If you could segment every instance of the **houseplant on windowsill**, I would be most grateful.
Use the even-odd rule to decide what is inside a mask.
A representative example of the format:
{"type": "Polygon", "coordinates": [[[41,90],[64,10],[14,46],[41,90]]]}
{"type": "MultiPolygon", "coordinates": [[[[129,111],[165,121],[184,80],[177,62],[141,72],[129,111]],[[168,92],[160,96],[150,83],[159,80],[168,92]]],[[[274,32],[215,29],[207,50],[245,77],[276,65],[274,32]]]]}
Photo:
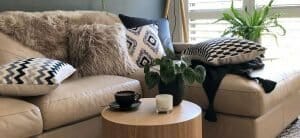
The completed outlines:
{"type": "MultiPolygon", "coordinates": [[[[272,9],[272,5],[274,1],[275,0],[271,0],[268,4],[260,8],[256,9],[255,8],[253,12],[248,12],[248,10],[247,9],[239,11],[240,10],[235,9],[233,5],[234,5],[232,0],[231,6],[229,11],[223,13],[223,17],[215,22],[224,21],[230,23],[230,26],[223,32],[223,36],[229,35],[234,36],[241,37],[241,38],[257,42],[260,42],[260,37],[261,39],[262,32],[266,31],[270,34],[271,30],[276,28],[282,31],[281,35],[285,35],[286,31],[284,27],[278,23],[278,19],[281,15],[278,13],[270,14],[270,10],[272,9]]],[[[275,38],[276,40],[276,35],[273,35],[275,38]]]]}
{"type": "Polygon", "coordinates": [[[196,81],[199,83],[203,83],[204,80],[206,75],[205,68],[200,65],[196,66],[193,70],[190,66],[189,68],[190,63],[187,59],[183,59],[179,61],[176,63],[172,60],[174,56],[174,54],[168,50],[166,50],[168,56],[165,56],[160,59],[155,59],[151,65],[147,64],[144,68],[145,77],[145,81],[149,89],[151,89],[157,85],[158,85],[159,93],[162,94],[171,94],[173,97],[173,106],[179,105],[181,103],[184,93],[184,82],[193,83],[196,81]]]}

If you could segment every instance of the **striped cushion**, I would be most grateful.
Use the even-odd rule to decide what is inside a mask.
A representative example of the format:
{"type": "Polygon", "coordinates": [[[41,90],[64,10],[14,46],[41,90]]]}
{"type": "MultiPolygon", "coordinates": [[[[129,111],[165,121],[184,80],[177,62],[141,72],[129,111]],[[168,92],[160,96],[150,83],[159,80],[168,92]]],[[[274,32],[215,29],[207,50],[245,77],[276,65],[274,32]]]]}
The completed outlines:
{"type": "Polygon", "coordinates": [[[65,79],[74,73],[75,69],[70,65],[60,61],[44,58],[27,58],[29,59],[24,59],[13,62],[0,66],[0,94],[6,95],[17,96],[33,96],[45,94],[51,90],[55,88],[65,79]]]}
{"type": "Polygon", "coordinates": [[[218,66],[218,65],[231,64],[236,64],[246,62],[254,59],[264,54],[265,50],[266,49],[259,44],[255,42],[247,40],[235,38],[216,38],[218,39],[213,39],[196,44],[186,49],[182,52],[182,57],[187,57],[193,60],[199,60],[207,64],[218,66]]]}

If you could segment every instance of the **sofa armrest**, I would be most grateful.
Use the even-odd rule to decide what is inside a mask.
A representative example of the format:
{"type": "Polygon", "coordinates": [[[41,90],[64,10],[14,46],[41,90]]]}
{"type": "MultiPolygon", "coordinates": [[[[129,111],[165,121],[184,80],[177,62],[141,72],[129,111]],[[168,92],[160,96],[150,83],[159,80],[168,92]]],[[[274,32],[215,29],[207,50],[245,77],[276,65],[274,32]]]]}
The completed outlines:
{"type": "Polygon", "coordinates": [[[192,44],[191,43],[177,42],[173,42],[173,46],[176,54],[180,54],[181,52],[187,48],[189,48],[192,44]]]}
{"type": "Polygon", "coordinates": [[[142,68],[140,68],[140,69],[135,72],[136,73],[131,74],[128,76],[126,76],[126,77],[137,80],[139,81],[142,88],[142,97],[145,98],[151,98],[155,97],[156,94],[157,96],[158,92],[158,87],[156,87],[152,89],[148,89],[148,88],[145,81],[144,77],[145,77],[144,69],[142,68]]]}
{"type": "Polygon", "coordinates": [[[181,59],[181,55],[182,51],[186,49],[187,48],[189,48],[192,44],[191,43],[177,42],[173,42],[174,52],[175,50],[175,56],[176,56],[175,60],[177,60],[181,59]]]}

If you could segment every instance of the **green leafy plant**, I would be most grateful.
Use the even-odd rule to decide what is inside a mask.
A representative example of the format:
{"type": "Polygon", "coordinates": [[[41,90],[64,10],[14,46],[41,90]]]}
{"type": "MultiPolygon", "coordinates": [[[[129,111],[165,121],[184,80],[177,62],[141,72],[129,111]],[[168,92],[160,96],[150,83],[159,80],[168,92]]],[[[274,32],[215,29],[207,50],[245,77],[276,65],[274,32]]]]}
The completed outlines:
{"type": "Polygon", "coordinates": [[[169,50],[166,50],[167,54],[167,56],[165,56],[160,59],[155,59],[153,64],[151,65],[147,64],[144,68],[145,77],[145,81],[147,85],[150,89],[157,85],[157,84],[161,82],[165,84],[168,84],[172,82],[176,79],[176,76],[180,76],[184,80],[189,83],[192,83],[196,81],[199,83],[203,83],[204,80],[206,75],[205,68],[200,65],[196,66],[193,70],[190,66],[189,68],[190,62],[188,59],[182,59],[176,63],[172,60],[174,58],[174,54],[169,50]],[[159,66],[159,69],[155,68],[159,66]]]}
{"type": "Polygon", "coordinates": [[[224,21],[230,23],[230,26],[223,32],[223,36],[229,35],[234,36],[242,37],[242,38],[250,40],[255,41],[257,42],[260,38],[263,31],[270,32],[271,32],[270,28],[277,28],[281,30],[282,34],[280,35],[285,35],[286,31],[284,27],[278,23],[278,18],[281,16],[278,13],[270,14],[270,10],[272,9],[272,5],[274,1],[275,0],[271,0],[268,4],[260,8],[256,9],[252,12],[251,13],[247,11],[247,9],[240,11],[234,8],[233,0],[232,2],[229,11],[223,13],[223,17],[215,22],[224,21]]]}

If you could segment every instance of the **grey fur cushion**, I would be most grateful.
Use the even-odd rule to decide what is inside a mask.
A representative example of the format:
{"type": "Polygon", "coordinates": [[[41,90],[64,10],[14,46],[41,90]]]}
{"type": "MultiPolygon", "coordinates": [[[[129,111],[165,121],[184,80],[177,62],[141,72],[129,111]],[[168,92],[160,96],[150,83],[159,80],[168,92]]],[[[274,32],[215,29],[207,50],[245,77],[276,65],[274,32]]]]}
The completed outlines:
{"type": "Polygon", "coordinates": [[[104,74],[109,75],[118,75],[125,76],[135,72],[138,68],[136,64],[132,62],[128,54],[128,50],[126,44],[126,30],[124,26],[120,24],[111,25],[94,24],[88,25],[72,26],[70,30],[69,41],[69,49],[70,63],[77,68],[79,77],[104,74]]]}

